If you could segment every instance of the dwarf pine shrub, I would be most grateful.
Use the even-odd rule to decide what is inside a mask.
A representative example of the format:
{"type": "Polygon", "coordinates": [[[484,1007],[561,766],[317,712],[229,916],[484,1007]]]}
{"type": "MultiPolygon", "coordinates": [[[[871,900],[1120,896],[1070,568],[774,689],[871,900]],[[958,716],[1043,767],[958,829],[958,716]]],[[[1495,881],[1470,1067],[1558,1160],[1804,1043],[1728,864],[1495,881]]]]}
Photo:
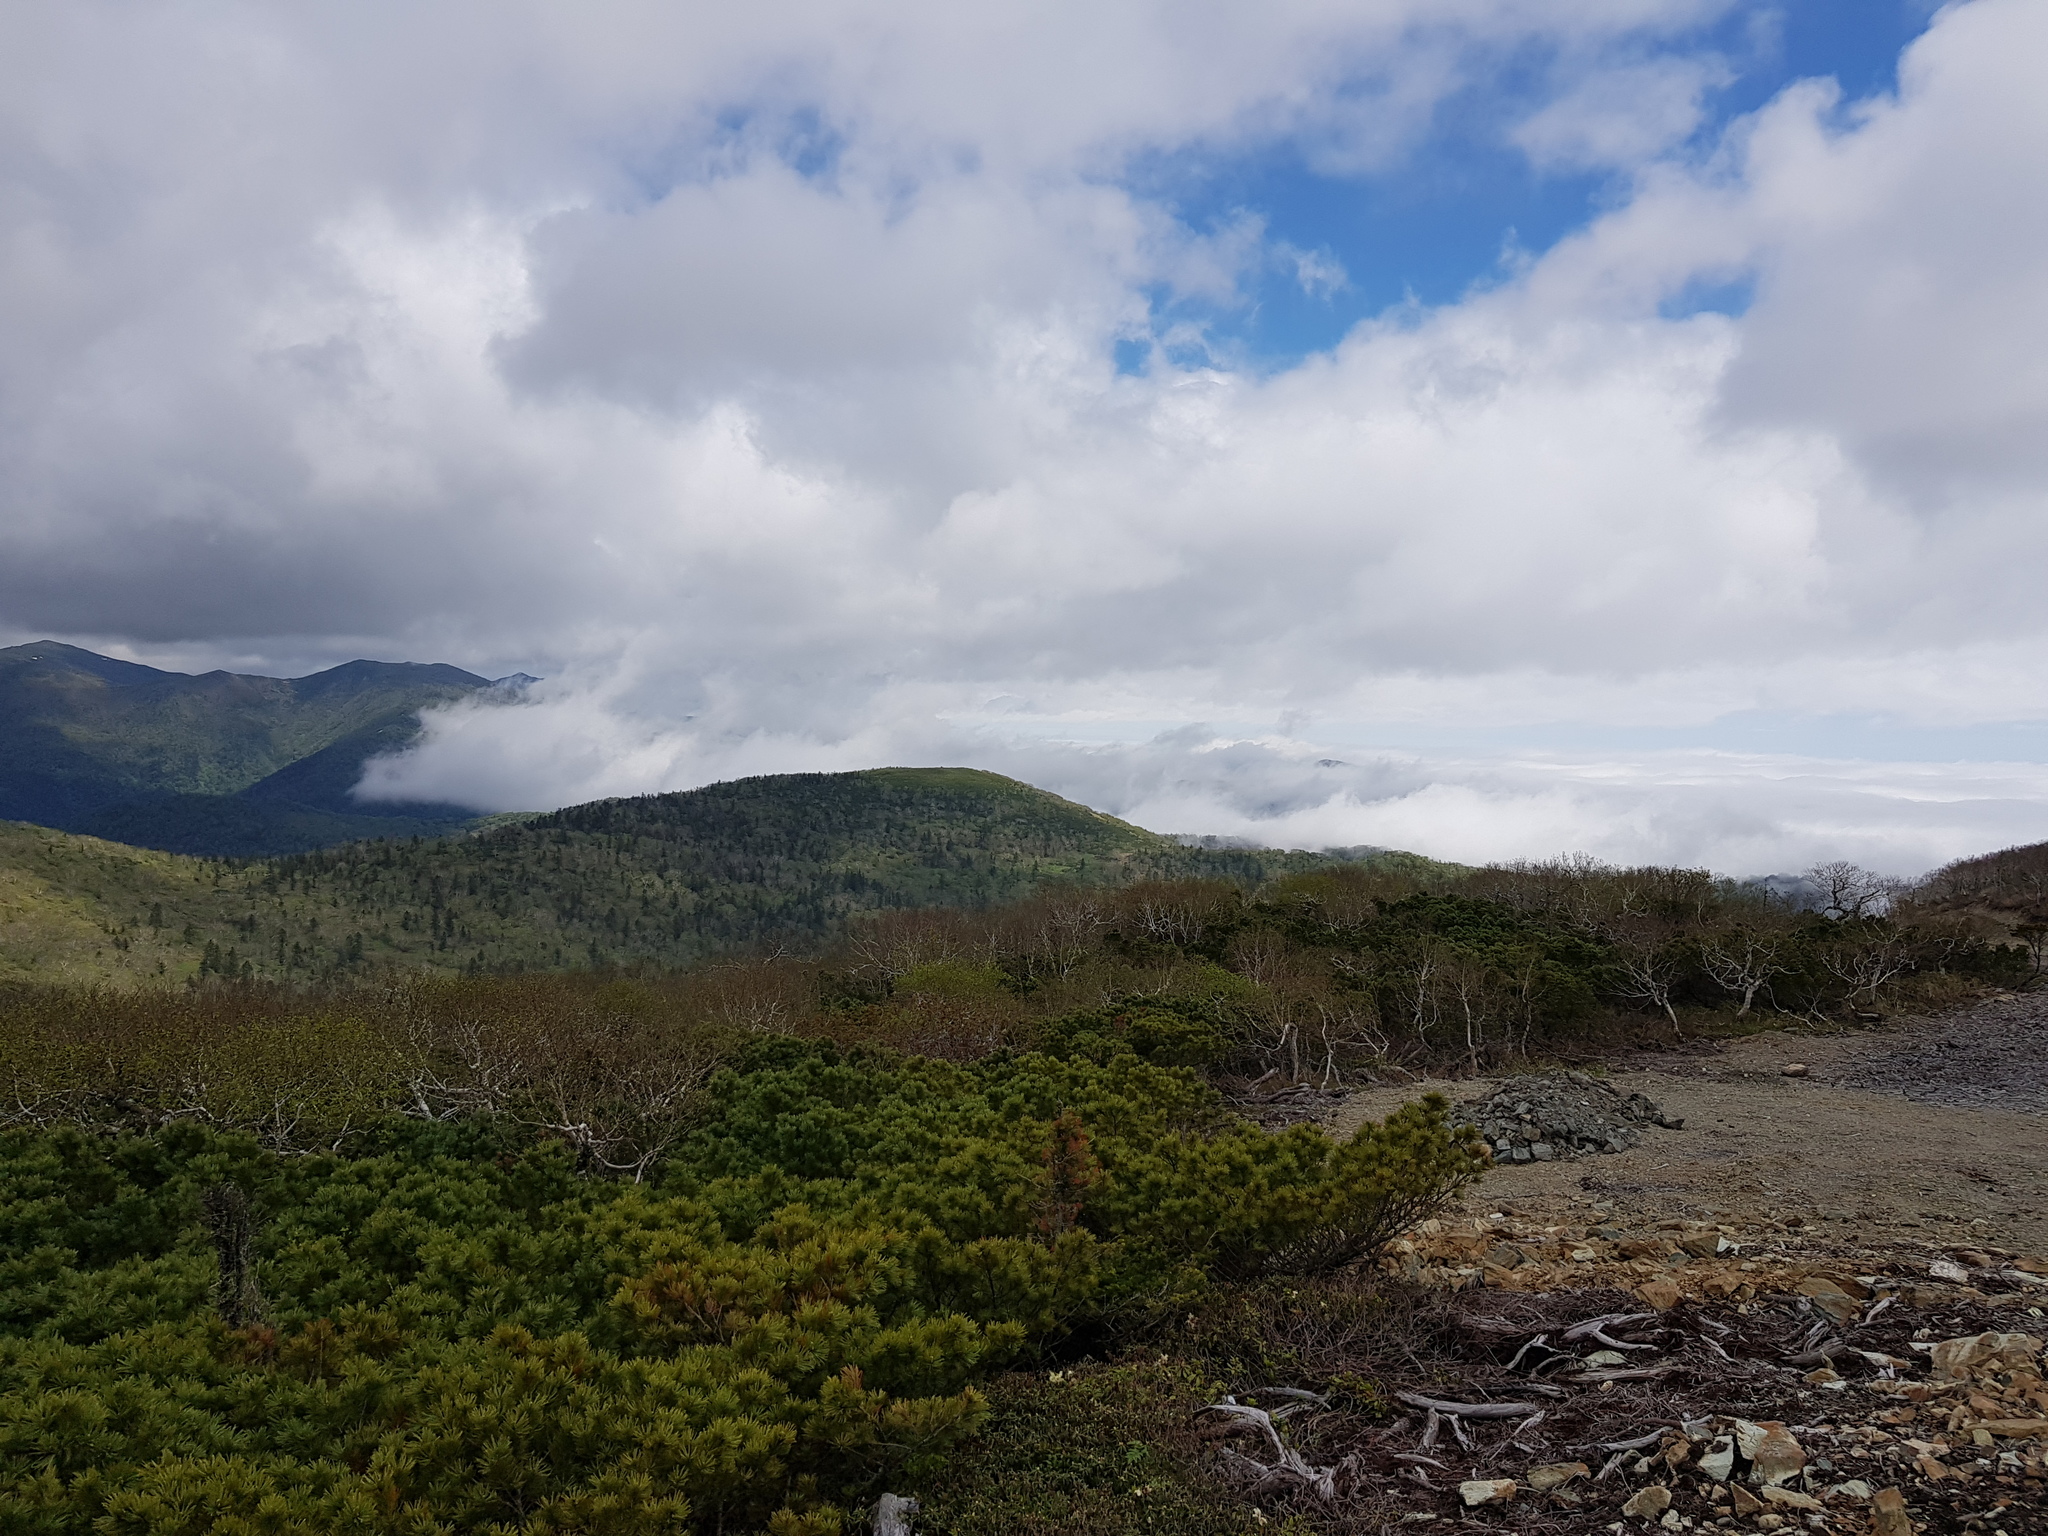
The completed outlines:
{"type": "Polygon", "coordinates": [[[178,1122],[147,1133],[15,1128],[0,1143],[0,1530],[142,1536],[232,1533],[827,1533],[891,1479],[931,1477],[986,1420],[981,1382],[1072,1331],[1153,1316],[1232,1276],[1319,1270],[1358,1258],[1471,1178],[1479,1161],[1437,1100],[1342,1143],[1310,1126],[1271,1136],[1229,1115],[1199,1075],[1125,1050],[1086,1056],[997,1055],[972,1066],[769,1038],[716,1073],[653,1178],[597,1177],[567,1141],[506,1114],[366,1122],[341,1152],[279,1153],[253,1132],[178,1122]]]}

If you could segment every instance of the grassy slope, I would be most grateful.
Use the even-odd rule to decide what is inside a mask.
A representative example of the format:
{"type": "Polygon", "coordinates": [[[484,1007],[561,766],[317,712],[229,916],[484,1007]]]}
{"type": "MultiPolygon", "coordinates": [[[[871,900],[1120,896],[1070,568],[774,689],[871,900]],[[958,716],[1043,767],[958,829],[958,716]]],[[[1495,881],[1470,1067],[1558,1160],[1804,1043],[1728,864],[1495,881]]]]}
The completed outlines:
{"type": "MultiPolygon", "coordinates": [[[[1141,877],[1210,876],[1249,882],[1326,863],[1322,856],[1258,851],[1201,852],[1009,779],[965,769],[888,769],[862,773],[760,777],[678,794],[591,803],[542,816],[506,818],[468,837],[360,844],[246,866],[179,858],[22,826],[0,827],[0,873],[9,904],[0,923],[0,975],[135,980],[192,975],[209,941],[262,976],[302,978],[394,966],[457,970],[549,969],[642,962],[673,967],[764,939],[803,942],[833,931],[859,911],[932,905],[976,907],[1018,899],[1041,882],[1114,883],[1141,877]],[[147,923],[153,901],[163,906],[161,928],[147,923]]],[[[1404,869],[1414,855],[1384,856],[1404,869]]]]}
{"type": "Polygon", "coordinates": [[[227,936],[232,920],[240,916],[238,891],[213,883],[216,865],[20,823],[0,822],[0,980],[139,982],[181,978],[195,970],[207,936],[227,936]],[[149,925],[153,906],[160,910],[161,925],[149,925]]]}

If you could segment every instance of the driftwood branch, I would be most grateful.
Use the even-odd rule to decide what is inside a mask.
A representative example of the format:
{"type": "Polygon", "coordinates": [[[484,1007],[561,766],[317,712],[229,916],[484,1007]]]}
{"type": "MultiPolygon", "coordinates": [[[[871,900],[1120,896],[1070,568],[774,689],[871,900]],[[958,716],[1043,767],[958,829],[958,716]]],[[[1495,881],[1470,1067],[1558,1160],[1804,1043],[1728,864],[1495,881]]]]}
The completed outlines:
{"type": "Polygon", "coordinates": [[[1254,1489],[1282,1486],[1304,1489],[1327,1503],[1337,1497],[1337,1477],[1351,1461],[1334,1466],[1313,1466],[1282,1440],[1271,1413],[1227,1398],[1222,1402],[1206,1405],[1204,1411],[1222,1414],[1260,1429],[1272,1445],[1275,1459],[1270,1465],[1225,1447],[1223,1453],[1227,1465],[1241,1464],[1252,1479],[1254,1489]]]}
{"type": "Polygon", "coordinates": [[[1609,1314],[1581,1321],[1569,1327],[1560,1335],[1561,1339],[1568,1342],[1583,1338],[1608,1328],[1622,1326],[1636,1322],[1648,1320],[1657,1316],[1656,1312],[1639,1312],[1635,1313],[1609,1314]]]}
{"type": "Polygon", "coordinates": [[[1404,1391],[1394,1394],[1403,1402],[1447,1416],[1476,1419],[1504,1419],[1525,1417],[1542,1411],[1537,1404],[1524,1402],[1482,1403],[1473,1404],[1452,1402],[1404,1391]]]}
{"type": "Polygon", "coordinates": [[[1616,1381],[1657,1380],[1677,1372],[1683,1368],[1677,1365],[1666,1365],[1632,1368],[1614,1367],[1585,1371],[1563,1379],[1576,1384],[1593,1384],[1616,1381]]]}
{"type": "Polygon", "coordinates": [[[1661,1427],[1644,1435],[1628,1440],[1600,1443],[1595,1446],[1580,1447],[1584,1449],[1597,1449],[1620,1453],[1642,1449],[1661,1440],[1667,1431],[1661,1427]]]}
{"type": "Polygon", "coordinates": [[[1612,1314],[1585,1320],[1566,1329],[1560,1336],[1561,1341],[1570,1342],[1584,1339],[1594,1341],[1605,1347],[1623,1351],[1656,1348],[1653,1344],[1633,1342],[1611,1337],[1606,1330],[1611,1327],[1619,1327],[1653,1318],[1658,1314],[1650,1313],[1612,1314]]]}

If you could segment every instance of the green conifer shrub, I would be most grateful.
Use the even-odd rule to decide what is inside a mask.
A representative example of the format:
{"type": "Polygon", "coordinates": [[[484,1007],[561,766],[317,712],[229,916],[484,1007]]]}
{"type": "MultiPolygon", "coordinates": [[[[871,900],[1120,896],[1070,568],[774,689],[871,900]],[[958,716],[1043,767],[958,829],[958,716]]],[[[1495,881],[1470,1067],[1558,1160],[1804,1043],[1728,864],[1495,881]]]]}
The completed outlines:
{"type": "Polygon", "coordinates": [[[1122,1050],[1101,1061],[1028,1052],[961,1064],[771,1036],[731,1056],[650,1179],[596,1176],[569,1140],[499,1107],[436,1119],[371,1116],[339,1150],[275,1150],[256,1132],[179,1121],[148,1132],[16,1127],[0,1139],[0,1530],[166,1536],[217,1532],[828,1533],[881,1486],[929,1481],[986,1423],[989,1376],[1073,1333],[1149,1318],[1237,1275],[1321,1270],[1357,1257],[1453,1192],[1479,1164],[1436,1102],[1342,1143],[1309,1126],[1271,1137],[1229,1114],[1199,1074],[1122,1050]]]}

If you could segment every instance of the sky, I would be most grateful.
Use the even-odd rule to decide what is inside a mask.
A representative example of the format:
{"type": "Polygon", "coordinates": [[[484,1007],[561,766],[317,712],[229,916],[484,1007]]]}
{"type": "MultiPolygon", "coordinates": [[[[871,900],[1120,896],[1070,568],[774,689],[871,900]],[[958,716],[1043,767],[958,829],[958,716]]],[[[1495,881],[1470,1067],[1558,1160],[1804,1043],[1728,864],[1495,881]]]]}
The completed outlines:
{"type": "Polygon", "coordinates": [[[2033,0],[1270,0],[1265,4],[688,4],[439,0],[320,6],[82,0],[12,11],[0,60],[0,643],[51,637],[162,666],[294,675],[363,655],[544,676],[520,701],[433,712],[419,748],[374,766],[361,793],[520,810],[774,771],[963,762],[1012,774],[1155,828],[1301,846],[1375,844],[1470,860],[1585,853],[1759,875],[1844,856],[1899,875],[2048,832],[2048,97],[2048,8],[2033,0]]]}

